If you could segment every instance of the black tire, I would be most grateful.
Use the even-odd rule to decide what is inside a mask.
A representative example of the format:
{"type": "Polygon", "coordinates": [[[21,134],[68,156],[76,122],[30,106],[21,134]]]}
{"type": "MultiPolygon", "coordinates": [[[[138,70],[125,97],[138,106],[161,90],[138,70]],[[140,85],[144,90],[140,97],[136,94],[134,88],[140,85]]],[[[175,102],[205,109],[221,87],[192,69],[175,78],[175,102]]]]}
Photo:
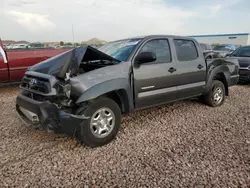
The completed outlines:
{"type": "Polygon", "coordinates": [[[207,94],[202,97],[202,98],[205,103],[206,104],[213,107],[217,107],[222,105],[224,103],[225,99],[225,87],[223,83],[221,81],[217,80],[213,80],[210,90],[207,94]],[[220,89],[222,93],[221,94],[222,99],[221,99],[217,101],[215,99],[215,94],[216,94],[215,92],[219,90],[220,89]]]}
{"type": "Polygon", "coordinates": [[[114,139],[118,132],[120,128],[121,124],[121,112],[120,108],[116,102],[109,98],[103,97],[101,97],[92,102],[82,111],[81,111],[79,115],[84,115],[90,118],[87,120],[85,122],[80,128],[78,133],[77,134],[77,138],[85,144],[89,146],[94,147],[102,146],[107,144],[112,140],[114,139]],[[110,109],[113,113],[115,117],[115,120],[114,125],[112,130],[106,137],[102,138],[100,138],[96,137],[92,131],[91,124],[91,117],[95,114],[94,113],[98,111],[98,109],[102,109],[100,108],[106,108],[110,109]]]}

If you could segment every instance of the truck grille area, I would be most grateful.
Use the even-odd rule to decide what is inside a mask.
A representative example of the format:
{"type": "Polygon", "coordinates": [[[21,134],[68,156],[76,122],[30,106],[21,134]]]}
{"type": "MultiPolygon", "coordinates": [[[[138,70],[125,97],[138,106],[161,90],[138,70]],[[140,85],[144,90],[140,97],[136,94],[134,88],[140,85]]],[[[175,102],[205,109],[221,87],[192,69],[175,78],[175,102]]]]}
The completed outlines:
{"type": "Polygon", "coordinates": [[[33,93],[26,91],[22,91],[22,95],[23,95],[27,97],[36,101],[43,102],[49,99],[48,98],[48,97],[33,93]]]}
{"type": "Polygon", "coordinates": [[[50,92],[50,84],[48,80],[40,78],[30,76],[26,75],[25,75],[21,84],[21,87],[37,91],[43,93],[45,93],[46,94],[50,92]]]}

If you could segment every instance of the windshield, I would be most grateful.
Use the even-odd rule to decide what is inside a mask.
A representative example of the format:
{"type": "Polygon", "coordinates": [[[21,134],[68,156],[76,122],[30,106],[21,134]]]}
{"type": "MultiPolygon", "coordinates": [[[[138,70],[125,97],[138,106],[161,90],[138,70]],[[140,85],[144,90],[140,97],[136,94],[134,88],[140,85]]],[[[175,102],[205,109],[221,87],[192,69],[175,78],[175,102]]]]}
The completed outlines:
{"type": "Polygon", "coordinates": [[[134,50],[136,46],[141,40],[142,39],[135,38],[137,39],[132,39],[117,41],[108,43],[103,46],[97,49],[100,51],[101,51],[106,54],[112,57],[121,61],[126,61],[130,55],[133,50],[134,50]]]}
{"type": "Polygon", "coordinates": [[[232,56],[239,57],[250,57],[250,46],[246,46],[248,47],[242,47],[238,48],[235,52],[232,53],[232,56]]]}
{"type": "Polygon", "coordinates": [[[225,46],[215,46],[213,50],[220,51],[230,51],[230,48],[229,48],[225,46]]]}

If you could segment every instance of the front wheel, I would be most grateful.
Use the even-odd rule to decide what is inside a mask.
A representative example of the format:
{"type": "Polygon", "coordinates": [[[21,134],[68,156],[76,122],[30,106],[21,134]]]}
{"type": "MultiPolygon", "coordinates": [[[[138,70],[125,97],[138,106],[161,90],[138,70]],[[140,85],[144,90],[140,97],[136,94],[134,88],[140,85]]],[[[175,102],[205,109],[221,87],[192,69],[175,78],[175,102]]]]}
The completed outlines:
{"type": "Polygon", "coordinates": [[[212,85],[210,91],[205,95],[203,97],[205,103],[210,106],[215,107],[219,106],[223,104],[225,99],[225,88],[224,84],[220,81],[218,80],[214,80],[212,83],[212,85]]]}
{"type": "Polygon", "coordinates": [[[79,138],[85,144],[92,147],[95,147],[104,145],[108,143],[115,138],[115,137],[119,130],[121,122],[121,112],[120,108],[116,102],[111,99],[103,97],[98,99],[93,102],[84,110],[79,115],[83,114],[88,117],[90,117],[81,127],[78,134],[79,134],[79,138]]]}

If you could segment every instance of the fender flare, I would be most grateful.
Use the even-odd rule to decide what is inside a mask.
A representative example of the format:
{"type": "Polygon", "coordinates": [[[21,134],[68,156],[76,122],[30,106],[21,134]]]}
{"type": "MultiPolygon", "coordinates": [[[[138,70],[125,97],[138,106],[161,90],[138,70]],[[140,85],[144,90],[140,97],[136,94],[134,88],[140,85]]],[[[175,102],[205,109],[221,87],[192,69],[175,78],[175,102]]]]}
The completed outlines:
{"type": "Polygon", "coordinates": [[[207,85],[206,83],[205,93],[209,92],[210,89],[212,85],[212,81],[214,80],[215,76],[219,74],[223,75],[224,79],[224,82],[223,83],[227,85],[225,85],[226,89],[227,89],[229,85],[230,81],[230,73],[229,68],[225,65],[222,65],[214,67],[208,72],[212,72],[208,75],[207,85]]]}
{"type": "MultiPolygon", "coordinates": [[[[127,79],[123,78],[118,78],[120,79],[114,79],[102,82],[88,89],[77,99],[76,104],[79,105],[84,102],[92,100],[113,91],[123,90],[126,95],[126,97],[128,100],[129,101],[124,101],[124,100],[121,102],[127,102],[128,104],[129,110],[132,110],[133,108],[133,96],[131,88],[127,79]]],[[[119,97],[121,97],[120,94],[119,97]]]]}

